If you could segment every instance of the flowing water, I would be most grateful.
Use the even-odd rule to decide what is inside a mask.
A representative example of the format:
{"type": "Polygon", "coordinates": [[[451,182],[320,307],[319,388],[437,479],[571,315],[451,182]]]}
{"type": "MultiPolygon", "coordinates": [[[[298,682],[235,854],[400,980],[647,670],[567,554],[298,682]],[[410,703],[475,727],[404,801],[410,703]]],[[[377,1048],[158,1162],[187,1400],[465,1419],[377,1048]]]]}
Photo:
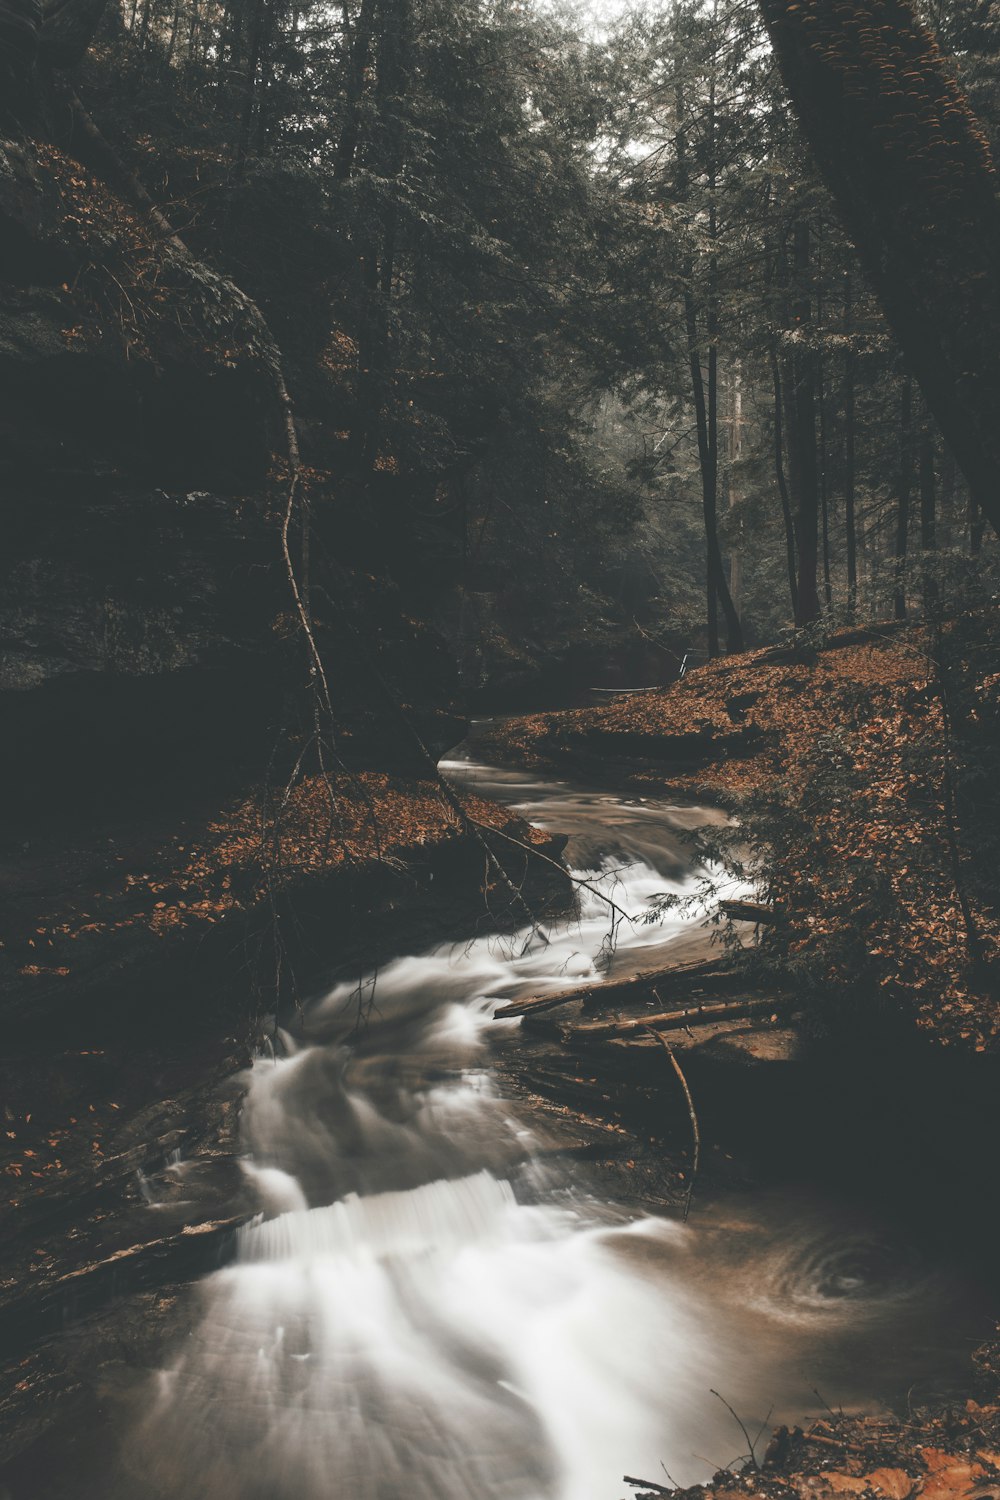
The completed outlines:
{"type": "MultiPolygon", "coordinates": [[[[490,1019],[498,1000],[595,976],[608,931],[606,906],[584,890],[579,918],[552,927],[546,937],[484,938],[392,961],[363,992],[371,1016],[360,1040],[351,1040],[359,990],[347,983],[310,1005],[300,1024],[250,1070],[243,1120],[246,1172],[259,1196],[261,1216],[240,1232],[236,1261],[200,1283],[190,1331],[143,1399],[107,1493],[207,1500],[618,1500],[624,1473],[693,1483],[747,1447],[718,1390],[751,1428],[816,1408],[815,1385],[828,1401],[872,1401],[897,1392],[902,1368],[918,1375],[961,1343],[962,1296],[951,1278],[810,1194],[745,1195],[706,1203],[686,1225],[605,1199],[585,1168],[545,1148],[532,1112],[505,1099],[491,1069],[491,1041],[514,1024],[490,1019]]],[[[694,877],[685,832],[712,812],[616,797],[453,762],[451,776],[502,798],[545,826],[571,834],[570,862],[600,880],[629,912],[641,912],[658,892],[688,890],[694,877]]],[[[620,927],[613,966],[625,972],[662,959],[664,947],[691,941],[693,917],[672,914],[659,924],[620,927]]]]}

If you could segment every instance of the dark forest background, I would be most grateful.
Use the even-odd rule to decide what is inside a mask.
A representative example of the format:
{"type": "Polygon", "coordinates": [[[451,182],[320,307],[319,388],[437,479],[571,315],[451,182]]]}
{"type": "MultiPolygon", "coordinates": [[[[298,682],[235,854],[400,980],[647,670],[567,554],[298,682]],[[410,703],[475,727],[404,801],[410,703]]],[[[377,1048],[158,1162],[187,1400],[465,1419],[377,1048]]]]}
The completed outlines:
{"type": "MultiPolygon", "coordinates": [[[[653,5],[598,28],[593,13],[451,0],[345,0],[343,7],[276,0],[132,0],[109,9],[77,80],[81,105],[191,248],[255,299],[282,350],[307,463],[332,481],[344,556],[361,564],[373,548],[456,649],[468,689],[527,687],[558,668],[595,681],[666,680],[682,657],[772,639],[794,622],[913,616],[942,593],[952,600],[992,587],[994,544],[870,291],[789,109],[756,6],[720,0],[653,5]]],[[[926,13],[992,141],[1000,121],[998,16],[976,0],[955,0],[926,13]]]]}

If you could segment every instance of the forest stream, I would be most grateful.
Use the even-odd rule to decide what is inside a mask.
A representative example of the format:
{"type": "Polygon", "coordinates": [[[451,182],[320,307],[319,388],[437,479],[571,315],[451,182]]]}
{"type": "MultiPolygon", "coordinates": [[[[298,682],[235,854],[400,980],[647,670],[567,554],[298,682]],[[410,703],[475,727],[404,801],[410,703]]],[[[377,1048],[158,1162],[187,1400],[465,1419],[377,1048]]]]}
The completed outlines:
{"type": "Polygon", "coordinates": [[[0,0],[0,1188],[0,1500],[624,1500],[1000,1500],[1000,186],[1000,2],[874,0],[0,0]]]}
{"type": "MultiPolygon", "coordinates": [[[[747,1450],[726,1400],[754,1437],[767,1425],[831,1405],[873,1408],[963,1372],[983,1309],[953,1268],[815,1183],[734,1190],[705,1182],[687,1224],[609,1195],[552,1122],[508,1097],[491,1060],[519,1023],[491,1019],[498,1001],[594,976],[607,950],[608,907],[583,888],[579,916],[534,935],[488,936],[395,959],[360,985],[347,981],[315,1000],[249,1071],[242,1120],[244,1168],[258,1195],[262,1213],[239,1232],[235,1258],[192,1288],[181,1335],[152,1384],[135,1382],[100,1489],[110,1497],[233,1500],[473,1500],[616,1500],[626,1474],[693,1484],[747,1450]],[[350,1039],[360,997],[371,1013],[358,1041],[350,1039]]],[[[571,835],[566,859],[638,915],[658,892],[691,888],[696,876],[685,832],[717,811],[616,796],[453,759],[442,767],[452,781],[502,799],[538,824],[571,835]]],[[[611,967],[618,974],[662,963],[664,946],[696,942],[697,913],[619,926],[611,967]]],[[[169,1169],[182,1184],[188,1163],[169,1169]]]]}

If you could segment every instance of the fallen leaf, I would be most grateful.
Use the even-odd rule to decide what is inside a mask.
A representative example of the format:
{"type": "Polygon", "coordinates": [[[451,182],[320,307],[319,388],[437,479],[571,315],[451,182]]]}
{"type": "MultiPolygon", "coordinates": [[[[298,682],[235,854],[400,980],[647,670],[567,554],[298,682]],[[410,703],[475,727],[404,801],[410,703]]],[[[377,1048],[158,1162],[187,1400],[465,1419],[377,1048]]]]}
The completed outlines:
{"type": "Polygon", "coordinates": [[[921,1488],[921,1500],[953,1500],[966,1495],[985,1474],[982,1464],[933,1448],[925,1448],[920,1452],[928,1472],[921,1488]]]}
{"type": "Polygon", "coordinates": [[[824,1473],[821,1477],[835,1493],[845,1493],[862,1494],[867,1487],[867,1482],[864,1478],[833,1471],[824,1473]]]}
{"type": "Polygon", "coordinates": [[[900,1468],[880,1468],[865,1476],[866,1482],[891,1500],[906,1500],[912,1493],[918,1481],[900,1468]]]}

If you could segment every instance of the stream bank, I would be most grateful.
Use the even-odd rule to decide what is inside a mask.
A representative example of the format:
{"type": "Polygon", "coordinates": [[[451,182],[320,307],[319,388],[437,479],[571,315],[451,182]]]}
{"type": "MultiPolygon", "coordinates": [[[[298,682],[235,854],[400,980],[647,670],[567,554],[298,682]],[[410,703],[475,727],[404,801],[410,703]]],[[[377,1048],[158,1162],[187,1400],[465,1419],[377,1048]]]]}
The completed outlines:
{"type": "MultiPolygon", "coordinates": [[[[735,1091],[733,1116],[715,1119],[707,1133],[785,1159],[886,1203],[912,1231],[973,1247],[967,1274],[989,1278],[998,1228],[996,1165],[999,1140],[997,1041],[999,1012],[997,883],[990,849],[998,822],[984,774],[997,747],[996,621],[966,616],[936,632],[890,627],[771,649],[709,664],[668,689],[624,697],[606,707],[510,719],[484,728],[481,753],[535,775],[586,775],[594,784],[630,787],[638,800],[695,796],[726,808],[757,836],[766,852],[752,893],[772,910],[761,931],[765,965],[750,963],[744,983],[769,972],[799,1012],[793,1089],[760,1089],[757,1104],[735,1091]]],[[[735,1500],[736,1495],[825,1500],[843,1493],[898,1500],[996,1494],[1000,1480],[1000,1389],[993,1322],[998,1304],[991,1296],[962,1380],[933,1400],[912,1391],[894,1412],[819,1412],[812,1422],[763,1434],[755,1456],[767,1464],[745,1468],[747,1450],[709,1484],[688,1490],[660,1470],[633,1487],[640,1495],[681,1494],[693,1500],[735,1500]]],[[[555,1024],[538,1022],[572,1052],[575,1027],[555,1024]]],[[[634,1048],[632,1068],[641,1077],[642,1054],[634,1048]]]]}
{"type": "MultiPolygon", "coordinates": [[[[887,1013],[896,1013],[938,1045],[983,1055],[1000,1048],[1000,890],[996,878],[1000,725],[1000,627],[995,612],[982,610],[930,626],[875,625],[720,659],[662,690],[624,696],[605,707],[508,719],[483,732],[482,754],[495,762],[633,788],[636,793],[713,801],[731,812],[760,856],[747,872],[766,915],[756,952],[775,976],[791,974],[829,1022],[878,1027],[887,1013]]],[[[727,851],[733,866],[743,859],[740,848],[727,851]]]]}

